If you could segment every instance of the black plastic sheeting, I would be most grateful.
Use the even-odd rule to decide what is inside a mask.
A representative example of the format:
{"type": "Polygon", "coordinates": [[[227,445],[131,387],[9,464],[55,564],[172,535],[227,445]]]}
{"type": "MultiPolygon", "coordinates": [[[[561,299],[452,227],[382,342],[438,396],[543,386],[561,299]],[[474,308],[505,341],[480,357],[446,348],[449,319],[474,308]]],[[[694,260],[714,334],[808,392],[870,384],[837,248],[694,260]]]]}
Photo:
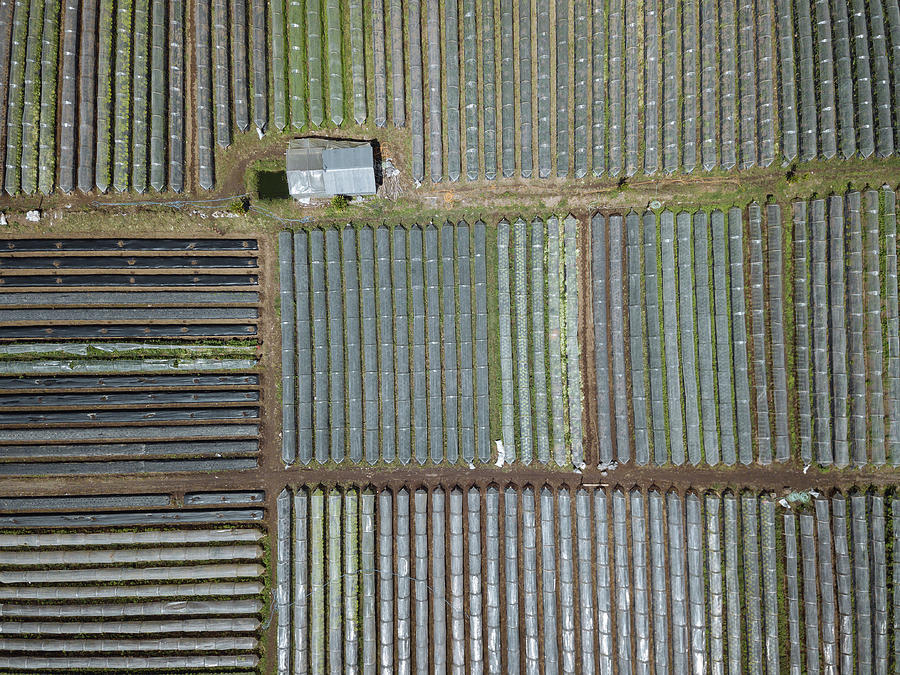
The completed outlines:
{"type": "Polygon", "coordinates": [[[141,325],[74,325],[48,326],[0,326],[0,339],[21,338],[44,338],[48,337],[71,338],[176,337],[214,336],[226,337],[255,335],[257,330],[255,325],[232,324],[224,325],[141,325]]]}
{"type": "Polygon", "coordinates": [[[240,267],[255,268],[258,266],[256,257],[232,257],[214,256],[194,257],[172,256],[110,257],[78,256],[52,258],[51,256],[30,257],[0,258],[0,268],[13,269],[149,269],[208,268],[235,268],[240,267]]]}
{"type": "Polygon", "coordinates": [[[40,412],[36,411],[4,413],[0,413],[0,425],[13,424],[91,423],[117,423],[151,421],[211,420],[226,419],[259,419],[259,409],[255,407],[249,408],[234,408],[219,407],[215,408],[160,409],[148,411],[136,410],[66,411],[56,411],[40,412]]]}
{"type": "Polygon", "coordinates": [[[102,495],[80,496],[50,497],[13,497],[0,499],[0,508],[4,511],[61,510],[72,509],[121,508],[162,507],[171,505],[171,496],[163,494],[139,494],[137,495],[102,495]]]}
{"type": "Polygon", "coordinates": [[[33,515],[27,514],[8,516],[0,516],[0,527],[63,527],[151,525],[175,523],[207,523],[249,521],[261,521],[265,515],[263,509],[230,509],[225,510],[142,511],[138,512],[88,513],[66,513],[42,515],[33,515]]]}
{"type": "Polygon", "coordinates": [[[214,403],[259,401],[259,391],[187,391],[189,392],[174,391],[172,392],[130,393],[59,394],[42,395],[30,394],[0,395],[0,407],[49,406],[141,405],[155,403],[160,404],[183,403],[214,403]]]}
{"type": "Polygon", "coordinates": [[[230,441],[200,441],[182,440],[175,442],[140,443],[78,444],[13,445],[3,446],[3,458],[8,459],[47,459],[78,458],[96,458],[109,459],[119,457],[167,457],[172,458],[189,456],[193,458],[212,456],[218,457],[230,454],[249,454],[258,452],[258,440],[230,441]]]}
{"type": "Polygon", "coordinates": [[[107,274],[105,275],[45,275],[7,276],[0,279],[0,286],[11,287],[35,287],[44,286],[61,287],[138,286],[142,287],[165,286],[250,286],[259,284],[256,275],[228,275],[222,274],[192,275],[152,275],[134,276],[126,274],[107,274]]]}
{"type": "Polygon", "coordinates": [[[115,387],[127,388],[150,387],[198,387],[256,385],[260,382],[257,375],[203,375],[199,376],[179,375],[129,376],[116,376],[94,377],[83,376],[65,377],[38,377],[34,378],[14,377],[0,377],[0,389],[14,389],[79,388],[115,387]]]}
{"type": "Polygon", "coordinates": [[[258,250],[258,240],[224,239],[93,239],[46,239],[14,239],[0,240],[0,251],[176,251],[211,251],[258,250]]]}
{"type": "Polygon", "coordinates": [[[23,476],[91,474],[108,474],[169,472],[247,470],[257,468],[259,462],[254,458],[241,458],[227,459],[158,460],[136,460],[89,462],[78,461],[72,462],[39,462],[17,463],[0,463],[0,476],[4,475],[23,476]]]}

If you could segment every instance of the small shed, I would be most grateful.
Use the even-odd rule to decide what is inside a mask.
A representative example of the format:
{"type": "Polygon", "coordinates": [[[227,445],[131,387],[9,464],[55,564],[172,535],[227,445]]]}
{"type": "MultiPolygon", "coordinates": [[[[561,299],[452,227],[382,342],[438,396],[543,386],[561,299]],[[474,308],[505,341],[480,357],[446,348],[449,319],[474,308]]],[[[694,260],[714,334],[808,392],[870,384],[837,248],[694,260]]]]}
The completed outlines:
{"type": "Polygon", "coordinates": [[[355,196],[376,194],[373,147],[370,142],[309,137],[290,140],[286,153],[286,170],[289,192],[294,199],[327,198],[337,195],[355,196]]]}

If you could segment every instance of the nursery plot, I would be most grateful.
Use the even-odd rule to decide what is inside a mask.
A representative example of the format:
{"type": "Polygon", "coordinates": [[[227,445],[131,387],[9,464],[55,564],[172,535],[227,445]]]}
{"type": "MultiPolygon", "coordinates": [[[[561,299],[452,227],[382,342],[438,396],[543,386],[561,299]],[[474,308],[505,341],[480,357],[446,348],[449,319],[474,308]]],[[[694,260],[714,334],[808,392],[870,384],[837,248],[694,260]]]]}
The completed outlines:
{"type": "Polygon", "coordinates": [[[0,655],[18,671],[40,671],[91,668],[135,669],[255,668],[260,661],[264,582],[262,508],[243,508],[234,500],[235,506],[216,510],[191,508],[173,509],[170,495],[135,497],[106,495],[86,498],[50,498],[5,504],[5,528],[15,528],[16,534],[0,534],[3,550],[0,572],[4,579],[4,616],[0,655]],[[28,513],[36,509],[53,511],[42,516],[28,513]],[[89,529],[78,534],[69,530],[73,527],[89,529]],[[170,652],[164,656],[147,656],[158,652],[170,652]],[[147,506],[163,508],[148,512],[147,506]]]}
{"type": "MultiPolygon", "coordinates": [[[[843,530],[841,510],[829,514],[825,497],[816,501],[820,528],[813,514],[802,514],[798,551],[795,513],[783,511],[768,495],[709,493],[702,502],[696,494],[599,488],[504,487],[464,488],[450,484],[427,488],[374,489],[351,485],[341,489],[310,485],[294,488],[294,565],[279,565],[279,585],[290,589],[295,614],[286,616],[293,639],[284,652],[289,668],[321,659],[326,643],[331,660],[355,659],[361,641],[364,659],[371,640],[371,668],[448,663],[461,670],[485,663],[538,668],[560,664],[664,663],[693,670],[700,666],[762,669],[779,668],[784,653],[790,664],[807,649],[806,664],[819,656],[820,622],[800,619],[798,591],[816,589],[816,577],[799,577],[808,573],[829,574],[815,555],[819,547],[846,531],[854,544],[845,550],[840,540],[833,541],[841,558],[834,570],[875,573],[872,597],[884,591],[884,574],[894,562],[885,550],[883,497],[853,497],[864,511],[867,502],[875,517],[871,528],[855,521],[843,530]],[[782,644],[777,622],[782,620],[797,639],[782,644]],[[746,645],[740,632],[740,612],[748,614],[746,645]],[[775,548],[783,515],[785,551],[775,548]],[[341,617],[344,630],[326,628],[335,617],[341,617]],[[501,608],[507,611],[503,631],[499,621],[501,608]],[[775,592],[787,584],[784,599],[775,592]],[[306,538],[309,511],[311,538],[306,538]],[[532,647],[521,651],[521,639],[532,647]],[[411,638],[405,630],[415,624],[411,638]]],[[[857,625],[856,640],[877,624],[858,600],[865,595],[860,587],[850,588],[856,601],[846,616],[857,625]]],[[[844,667],[887,666],[884,644],[874,652],[844,651],[844,667]]],[[[845,501],[840,492],[833,498],[836,505],[845,501]]]]}
{"type": "Polygon", "coordinates": [[[520,219],[512,227],[513,240],[511,254],[509,225],[503,220],[498,227],[498,278],[500,310],[500,349],[503,439],[508,459],[512,457],[511,449],[516,449],[516,457],[526,464],[533,462],[536,447],[536,459],[543,464],[552,460],[558,466],[583,463],[581,419],[582,402],[578,337],[578,283],[576,265],[576,220],[570,216],[562,222],[553,216],[545,223],[537,219],[532,222],[529,246],[528,225],[520,219]],[[518,429],[513,421],[518,417],[518,429]]]}
{"type": "Polygon", "coordinates": [[[10,40],[3,39],[0,130],[4,185],[8,193],[61,190],[99,191],[212,189],[216,179],[213,146],[230,147],[234,128],[246,133],[252,120],[258,131],[365,124],[371,112],[376,127],[410,125],[410,172],[415,181],[472,180],[506,177],[575,177],[679,171],[770,167],[779,153],[786,161],[893,155],[900,127],[892,106],[900,80],[895,66],[900,18],[893,2],[809,0],[731,0],[721,6],[706,0],[641,4],[632,1],[517,4],[509,0],[482,7],[474,0],[454,2],[384,0],[311,3],[288,0],[269,6],[254,0],[205,0],[189,7],[179,0],[125,0],[55,6],[32,0],[4,4],[10,40]],[[61,48],[59,67],[49,55],[61,48]]]}
{"type": "Polygon", "coordinates": [[[285,449],[285,458],[298,454],[302,463],[346,460],[353,464],[387,462],[450,463],[490,459],[487,441],[488,399],[485,299],[483,223],[472,228],[463,222],[458,225],[398,227],[328,229],[297,233],[294,238],[293,259],[281,257],[293,274],[283,278],[282,321],[296,355],[286,373],[297,380],[296,416],[306,433],[297,433],[295,449],[285,449]],[[295,304],[296,322],[285,319],[284,308],[295,304]]]}
{"type": "MultiPolygon", "coordinates": [[[[591,229],[591,300],[595,394],[588,408],[596,423],[598,466],[631,460],[631,437],[637,463],[647,462],[652,441],[654,463],[767,464],[796,456],[805,463],[867,466],[893,462],[895,405],[891,334],[895,334],[895,220],[893,192],[885,187],[882,191],[852,192],[826,200],[796,201],[793,205],[791,277],[785,280],[784,227],[779,204],[749,204],[746,213],[739,209],[654,214],[593,215],[591,229]],[[790,283],[794,334],[786,336],[785,285],[790,283]],[[797,400],[797,435],[789,434],[790,400],[797,400]]],[[[549,354],[554,359],[555,281],[550,277],[549,354]]],[[[550,365],[551,412],[557,394],[550,365]]],[[[564,357],[578,345],[567,344],[564,357]]],[[[560,262],[547,257],[552,270],[560,262]]]]}

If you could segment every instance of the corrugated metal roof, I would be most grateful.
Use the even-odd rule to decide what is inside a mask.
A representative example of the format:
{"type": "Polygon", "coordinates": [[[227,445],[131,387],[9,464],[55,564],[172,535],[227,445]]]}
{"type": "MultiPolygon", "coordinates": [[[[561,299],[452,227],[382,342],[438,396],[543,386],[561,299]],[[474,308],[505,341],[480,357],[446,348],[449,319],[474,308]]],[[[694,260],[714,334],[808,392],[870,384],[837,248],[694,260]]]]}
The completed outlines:
{"type": "Polygon", "coordinates": [[[375,194],[374,155],[371,144],[367,142],[311,138],[301,138],[290,141],[286,154],[286,171],[289,190],[291,195],[298,198],[375,194]]]}

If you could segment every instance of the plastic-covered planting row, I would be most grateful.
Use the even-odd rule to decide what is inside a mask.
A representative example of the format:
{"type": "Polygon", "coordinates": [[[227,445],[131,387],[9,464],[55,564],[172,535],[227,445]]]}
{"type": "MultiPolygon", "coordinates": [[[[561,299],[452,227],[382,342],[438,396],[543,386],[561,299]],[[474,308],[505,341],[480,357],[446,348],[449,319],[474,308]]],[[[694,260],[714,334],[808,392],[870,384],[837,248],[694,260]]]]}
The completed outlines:
{"type": "Polygon", "coordinates": [[[134,634],[220,632],[224,633],[235,632],[249,632],[257,630],[261,624],[257,619],[235,618],[206,618],[202,619],[173,619],[167,620],[82,622],[70,621],[66,622],[28,621],[3,622],[4,633],[10,635],[34,634],[39,635],[79,635],[134,634]]]}
{"type": "Polygon", "coordinates": [[[628,335],[630,343],[630,359],[632,412],[633,417],[634,459],[638,464],[647,464],[650,458],[647,401],[645,378],[644,338],[645,332],[642,280],[643,275],[641,243],[642,239],[640,217],[632,211],[625,217],[626,243],[625,257],[627,268],[627,279],[623,280],[627,293],[628,317],[628,335]]]}
{"type": "Polygon", "coordinates": [[[291,592],[278,603],[278,662],[281,673],[293,668],[356,665],[359,658],[367,668],[401,669],[509,664],[513,669],[560,664],[570,671],[579,658],[585,667],[655,663],[681,670],[723,669],[778,670],[783,660],[792,665],[822,661],[846,668],[887,665],[891,611],[887,577],[895,565],[890,553],[897,520],[891,526],[882,495],[857,494],[816,500],[814,512],[782,511],[771,495],[733,494],[681,495],[656,491],[515,487],[407,489],[377,491],[352,487],[328,490],[314,486],[283,493],[282,525],[286,538],[277,587],[291,592]]]}
{"type": "Polygon", "coordinates": [[[198,167],[200,188],[208,190],[214,187],[214,124],[211,27],[212,27],[210,0],[198,0],[195,5],[195,40],[197,120],[198,142],[198,167]]]}
{"type": "Polygon", "coordinates": [[[200,524],[207,523],[259,521],[264,517],[262,509],[241,509],[144,511],[91,512],[87,513],[75,512],[67,512],[51,514],[38,514],[24,513],[0,516],[0,527],[71,527],[159,525],[163,524],[194,523],[200,524]]]}
{"type": "MultiPolygon", "coordinates": [[[[816,49],[819,98],[819,109],[820,123],[819,130],[821,154],[826,159],[834,157],[837,153],[838,137],[834,65],[834,52],[831,31],[831,13],[830,4],[822,0],[811,0],[814,7],[816,49]]],[[[841,13],[845,14],[845,5],[843,5],[844,12],[839,12],[836,18],[839,22],[841,13]]]]}
{"type": "MultiPolygon", "coordinates": [[[[114,586],[110,585],[94,586],[6,586],[0,590],[0,597],[4,600],[107,600],[115,598],[131,599],[138,598],[190,598],[206,596],[232,596],[259,595],[263,589],[262,583],[255,581],[217,581],[219,582],[162,584],[139,586],[114,586]]],[[[240,568],[234,568],[239,572],[244,573],[251,570],[240,568]]]]}
{"type": "Polygon", "coordinates": [[[260,576],[264,569],[260,564],[211,564],[207,565],[163,567],[123,567],[41,570],[25,571],[0,571],[0,578],[6,584],[97,583],[119,581],[160,581],[184,579],[188,580],[205,579],[247,578],[260,576]]]}
{"type": "Polygon", "coordinates": [[[214,89],[212,94],[215,111],[214,123],[215,127],[215,142],[221,147],[225,148],[231,144],[232,106],[230,98],[231,90],[231,70],[230,61],[232,47],[229,42],[230,28],[228,12],[228,0],[212,0],[211,5],[212,42],[211,47],[211,61],[212,77],[211,82],[214,89]]]}
{"type": "Polygon", "coordinates": [[[371,12],[372,22],[370,33],[372,41],[374,119],[376,127],[385,127],[387,114],[387,76],[385,30],[385,21],[384,0],[373,0],[371,12]]]}
{"type": "Polygon", "coordinates": [[[511,227],[504,219],[498,226],[498,281],[500,318],[501,416],[505,461],[555,463],[560,466],[583,463],[581,440],[581,392],[577,335],[576,220],[570,216],[561,222],[553,216],[545,223],[537,218],[529,225],[519,218],[511,227]],[[513,240],[510,254],[510,228],[513,240]],[[513,423],[517,414],[518,426],[513,423]]]}
{"type": "Polygon", "coordinates": [[[26,639],[12,638],[0,640],[0,650],[50,653],[55,652],[72,652],[76,653],[95,652],[118,652],[129,651],[140,652],[155,651],[198,652],[235,651],[252,651],[256,649],[258,642],[255,638],[235,636],[229,637],[205,637],[165,638],[154,640],[116,639],[26,639]]]}
{"type": "MultiPolygon", "coordinates": [[[[363,20],[363,0],[350,0],[349,5],[349,32],[351,84],[352,88],[351,93],[353,98],[352,107],[353,120],[358,124],[364,124],[367,116],[366,99],[366,73],[363,20]]],[[[399,3],[396,3],[399,9],[399,3]]]]}
{"type": "Polygon", "coordinates": [[[146,549],[131,549],[79,551],[18,551],[0,552],[0,565],[11,566],[53,565],[66,564],[116,564],[142,562],[179,562],[215,560],[250,559],[259,558],[263,552],[259,547],[248,545],[228,545],[207,547],[181,547],[146,549]]]}
{"type": "Polygon", "coordinates": [[[252,655],[212,655],[180,656],[97,656],[89,657],[67,656],[56,657],[40,656],[22,656],[8,657],[9,666],[17,670],[30,671],[100,669],[105,670],[110,669],[130,671],[157,670],[192,670],[200,668],[255,668],[259,662],[259,656],[252,655]]]}
{"type": "MultiPolygon", "coordinates": [[[[231,423],[221,424],[183,425],[162,425],[138,427],[125,426],[113,427],[96,426],[92,427],[0,429],[0,438],[5,444],[16,443],[42,442],[53,445],[74,442],[87,442],[97,444],[128,441],[155,441],[162,437],[172,442],[186,443],[196,440],[211,440],[224,437],[241,438],[255,438],[258,434],[258,425],[237,422],[242,417],[248,418],[257,416],[257,412],[247,411],[234,417],[221,416],[220,421],[231,423]]],[[[198,364],[186,363],[185,370],[194,371],[198,364]]],[[[108,364],[98,370],[109,371],[108,364]]],[[[203,417],[212,420],[217,419],[207,414],[203,417]]],[[[20,370],[17,374],[24,374],[20,370]]]]}
{"type": "Polygon", "coordinates": [[[224,614],[242,615],[257,614],[262,610],[262,603],[258,600],[248,600],[200,601],[167,601],[143,603],[78,605],[4,605],[4,616],[11,618],[37,618],[48,619],[82,617],[86,618],[137,617],[168,616],[180,612],[187,615],[213,616],[224,614]]]}
{"type": "Polygon", "coordinates": [[[282,454],[285,463],[318,461],[387,462],[468,462],[489,460],[485,227],[481,220],[471,227],[467,224],[402,228],[367,228],[303,232],[280,237],[282,300],[283,376],[289,383],[284,389],[283,419],[286,431],[282,454]]]}
{"type": "Polygon", "coordinates": [[[756,435],[759,463],[770,464],[772,456],[772,441],[769,414],[768,381],[767,376],[765,296],[763,258],[762,227],[762,216],[760,206],[754,203],[749,208],[749,273],[751,320],[753,383],[756,413],[756,435]]]}
{"type": "MultiPolygon", "coordinates": [[[[32,375],[36,373],[48,374],[67,373],[150,373],[173,372],[193,372],[231,370],[244,370],[255,367],[257,363],[255,359],[224,358],[170,359],[163,358],[151,359],[140,360],[118,359],[95,359],[90,361],[80,360],[5,361],[0,366],[0,373],[6,376],[32,375]]],[[[57,434],[57,439],[63,438],[57,434]]]]}
{"type": "Polygon", "coordinates": [[[895,195],[886,187],[879,191],[853,192],[823,200],[793,204],[795,343],[800,455],[804,462],[837,466],[898,463],[898,425],[900,382],[892,373],[900,373],[900,362],[891,337],[898,334],[896,307],[896,255],[892,247],[896,237],[895,195]]]}
{"type": "Polygon", "coordinates": [[[429,149],[429,163],[430,175],[433,182],[440,182],[443,175],[443,151],[442,130],[443,116],[442,111],[441,84],[442,69],[440,43],[441,26],[440,3],[436,0],[425,0],[426,9],[424,34],[425,38],[427,65],[429,149]]]}
{"type": "MultiPolygon", "coordinates": [[[[229,529],[114,532],[73,533],[0,534],[0,545],[3,549],[14,548],[23,548],[30,549],[45,547],[83,547],[158,544],[189,544],[213,543],[225,541],[234,542],[255,542],[262,538],[262,533],[255,529],[229,529]]],[[[204,503],[195,500],[191,504],[204,503]]]]}

